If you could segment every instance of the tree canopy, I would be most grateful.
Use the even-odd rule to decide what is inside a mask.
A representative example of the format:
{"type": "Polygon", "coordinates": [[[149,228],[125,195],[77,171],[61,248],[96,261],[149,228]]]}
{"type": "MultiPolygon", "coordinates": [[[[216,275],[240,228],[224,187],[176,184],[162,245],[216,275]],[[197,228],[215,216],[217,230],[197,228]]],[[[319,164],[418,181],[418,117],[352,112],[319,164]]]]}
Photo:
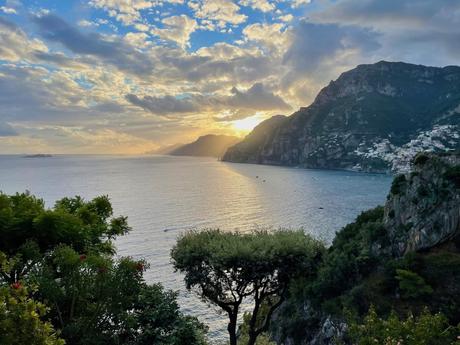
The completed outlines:
{"type": "Polygon", "coordinates": [[[283,300],[290,281],[295,277],[301,274],[305,277],[314,273],[324,251],[324,245],[301,231],[282,230],[278,231],[257,231],[249,233],[225,232],[215,229],[210,229],[203,231],[191,231],[181,236],[171,253],[174,266],[178,271],[185,273],[185,282],[188,289],[197,288],[202,298],[218,306],[228,314],[229,320],[228,329],[231,345],[237,344],[236,331],[238,314],[243,300],[250,298],[253,302],[252,316],[248,323],[248,345],[253,345],[259,335],[268,329],[269,322],[273,313],[283,300]],[[262,305],[266,306],[265,317],[261,321],[260,314],[262,305]]]}
{"type": "Polygon", "coordinates": [[[11,195],[0,194],[0,344],[60,345],[64,343],[71,345],[155,345],[205,345],[206,328],[195,318],[184,315],[179,309],[174,292],[165,290],[160,284],[148,284],[142,276],[147,268],[146,261],[129,258],[116,258],[113,240],[118,236],[126,234],[130,230],[126,217],[113,217],[113,211],[109,198],[103,195],[86,202],[82,197],[66,198],[59,200],[52,209],[46,209],[43,201],[27,193],[11,195]]]}

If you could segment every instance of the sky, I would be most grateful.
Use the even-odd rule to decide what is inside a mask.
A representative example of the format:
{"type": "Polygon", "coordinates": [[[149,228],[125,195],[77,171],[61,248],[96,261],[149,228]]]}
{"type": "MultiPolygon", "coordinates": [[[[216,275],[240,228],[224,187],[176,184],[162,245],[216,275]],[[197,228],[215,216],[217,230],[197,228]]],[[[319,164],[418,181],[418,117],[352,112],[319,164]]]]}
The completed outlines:
{"type": "Polygon", "coordinates": [[[299,108],[310,104],[319,90],[344,72],[360,64],[385,60],[437,66],[456,65],[460,60],[460,0],[105,0],[0,0],[0,153],[104,153],[141,154],[171,144],[188,142],[203,134],[232,134],[243,136],[259,122],[276,114],[289,115],[299,108]]]}

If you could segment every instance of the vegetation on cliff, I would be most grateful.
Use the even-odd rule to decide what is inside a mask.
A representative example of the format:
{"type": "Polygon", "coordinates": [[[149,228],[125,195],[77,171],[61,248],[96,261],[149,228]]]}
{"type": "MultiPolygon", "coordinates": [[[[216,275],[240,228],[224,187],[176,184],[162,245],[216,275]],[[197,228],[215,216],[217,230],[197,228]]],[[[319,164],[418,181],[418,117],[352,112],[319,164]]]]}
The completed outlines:
{"type": "Polygon", "coordinates": [[[272,330],[278,339],[290,339],[297,344],[328,344],[337,336],[346,340],[346,323],[361,321],[371,307],[380,317],[394,319],[395,315],[404,318],[410,314],[416,317],[424,312],[441,313],[446,323],[454,327],[460,323],[460,205],[459,201],[460,192],[455,178],[460,156],[453,154],[440,155],[423,154],[416,158],[417,165],[412,173],[395,177],[386,205],[362,213],[356,220],[339,231],[318,269],[316,277],[307,281],[299,280],[291,286],[290,295],[272,330]],[[421,185],[427,189],[422,196],[417,196],[417,204],[412,201],[421,185]],[[413,204],[409,209],[408,202],[413,204]]]}

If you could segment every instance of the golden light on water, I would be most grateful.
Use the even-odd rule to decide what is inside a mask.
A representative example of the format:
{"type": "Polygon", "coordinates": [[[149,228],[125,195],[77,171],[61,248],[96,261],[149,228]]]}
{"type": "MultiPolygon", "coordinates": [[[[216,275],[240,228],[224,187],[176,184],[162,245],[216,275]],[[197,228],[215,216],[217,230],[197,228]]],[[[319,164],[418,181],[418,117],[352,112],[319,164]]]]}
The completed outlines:
{"type": "Polygon", "coordinates": [[[254,117],[244,118],[246,119],[237,120],[232,123],[233,128],[238,132],[241,133],[245,133],[249,132],[261,122],[261,119],[257,116],[252,116],[254,117]]]}

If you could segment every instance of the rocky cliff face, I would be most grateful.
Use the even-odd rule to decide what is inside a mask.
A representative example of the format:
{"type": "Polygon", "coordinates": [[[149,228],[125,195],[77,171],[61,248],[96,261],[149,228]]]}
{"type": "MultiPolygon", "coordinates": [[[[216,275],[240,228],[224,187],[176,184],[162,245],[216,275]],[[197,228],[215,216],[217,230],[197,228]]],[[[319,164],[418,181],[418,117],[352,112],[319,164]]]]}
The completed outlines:
{"type": "Polygon", "coordinates": [[[460,152],[439,154],[419,153],[412,162],[412,171],[395,177],[384,207],[365,212],[354,222],[338,232],[315,281],[305,286],[305,297],[290,299],[275,317],[272,335],[277,344],[327,345],[336,344],[338,339],[345,341],[347,328],[346,317],[340,312],[344,306],[365,313],[371,304],[386,311],[395,310],[407,315],[407,311],[419,311],[425,306],[434,311],[446,314],[455,325],[459,321],[460,290],[460,152]],[[397,268],[411,271],[423,279],[433,290],[430,296],[406,297],[401,292],[401,286],[395,283],[397,268]],[[283,321],[293,319],[302,329],[283,328],[283,321]]]}
{"type": "Polygon", "coordinates": [[[428,249],[455,237],[460,235],[460,155],[456,154],[436,155],[423,153],[416,156],[412,172],[397,176],[392,184],[391,192],[385,205],[384,222],[390,241],[390,250],[392,255],[398,257],[410,252],[428,249]]]}
{"type": "Polygon", "coordinates": [[[407,171],[411,160],[418,151],[446,151],[460,147],[460,67],[451,66],[442,68],[428,67],[403,63],[382,62],[370,65],[361,65],[350,71],[346,72],[322,90],[311,105],[300,110],[282,121],[278,121],[265,132],[265,140],[261,140],[258,145],[247,145],[253,135],[257,135],[258,127],[242,142],[230,148],[226,153],[223,159],[227,161],[282,165],[332,169],[349,169],[363,171],[407,171]]]}

